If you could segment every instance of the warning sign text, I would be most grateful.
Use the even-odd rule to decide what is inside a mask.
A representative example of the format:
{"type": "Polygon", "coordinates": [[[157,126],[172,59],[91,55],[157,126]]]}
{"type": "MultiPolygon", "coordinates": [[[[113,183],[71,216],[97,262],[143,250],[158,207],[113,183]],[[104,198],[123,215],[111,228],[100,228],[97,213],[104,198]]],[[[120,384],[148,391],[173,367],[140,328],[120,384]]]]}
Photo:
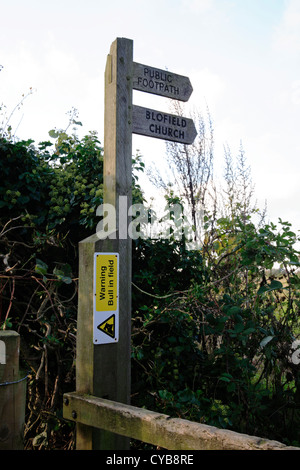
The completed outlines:
{"type": "Polygon", "coordinates": [[[118,268],[117,263],[117,257],[114,255],[103,254],[97,256],[96,265],[96,311],[115,311],[117,308],[117,272],[118,268]]]}

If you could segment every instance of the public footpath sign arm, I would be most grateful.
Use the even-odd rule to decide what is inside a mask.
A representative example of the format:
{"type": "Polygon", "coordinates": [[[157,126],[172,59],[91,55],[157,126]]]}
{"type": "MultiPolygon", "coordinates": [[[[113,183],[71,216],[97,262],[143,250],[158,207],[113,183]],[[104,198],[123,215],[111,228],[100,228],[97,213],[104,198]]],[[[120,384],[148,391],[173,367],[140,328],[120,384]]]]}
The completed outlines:
{"type": "Polygon", "coordinates": [[[165,70],[133,62],[133,89],[150,93],[185,102],[188,100],[193,90],[189,77],[182,76],[165,70]]]}

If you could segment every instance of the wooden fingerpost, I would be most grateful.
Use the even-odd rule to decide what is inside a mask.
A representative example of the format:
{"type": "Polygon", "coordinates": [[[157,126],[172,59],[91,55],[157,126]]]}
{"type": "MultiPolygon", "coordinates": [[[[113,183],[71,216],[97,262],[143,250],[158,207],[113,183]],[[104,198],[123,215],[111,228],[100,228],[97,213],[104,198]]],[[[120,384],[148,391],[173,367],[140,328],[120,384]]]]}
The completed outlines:
{"type": "MultiPolygon", "coordinates": [[[[116,231],[103,240],[96,234],[79,243],[79,286],[77,332],[76,385],[76,391],[126,404],[130,404],[131,310],[131,240],[128,236],[128,209],[131,205],[132,167],[132,87],[133,41],[125,38],[118,38],[112,43],[107,60],[105,74],[104,160],[104,204],[110,204],[116,209],[116,231]],[[94,261],[95,253],[112,253],[118,255],[118,323],[114,313],[108,317],[106,326],[107,337],[111,341],[106,344],[95,344],[93,315],[94,283],[94,261]],[[109,321],[114,321],[113,326],[109,321]]],[[[100,430],[78,423],[76,431],[76,449],[81,450],[121,450],[129,448],[129,439],[111,432],[100,430]]]]}
{"type": "Polygon", "coordinates": [[[19,369],[20,337],[17,332],[9,330],[0,331],[0,450],[24,450],[24,430],[25,418],[26,390],[27,386],[26,377],[19,369]]]}

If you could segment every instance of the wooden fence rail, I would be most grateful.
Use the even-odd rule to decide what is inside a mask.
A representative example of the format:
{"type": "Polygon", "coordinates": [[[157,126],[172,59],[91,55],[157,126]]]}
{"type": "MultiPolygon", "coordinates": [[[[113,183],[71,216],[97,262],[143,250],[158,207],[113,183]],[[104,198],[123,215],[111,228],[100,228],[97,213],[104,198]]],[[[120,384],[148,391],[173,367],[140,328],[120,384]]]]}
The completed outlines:
{"type": "Polygon", "coordinates": [[[63,413],[65,418],[89,426],[111,432],[170,450],[300,450],[300,448],[286,446],[282,443],[218,428],[182,419],[174,418],[164,414],[88,395],[72,392],[64,395],[64,409],[63,413]]]}

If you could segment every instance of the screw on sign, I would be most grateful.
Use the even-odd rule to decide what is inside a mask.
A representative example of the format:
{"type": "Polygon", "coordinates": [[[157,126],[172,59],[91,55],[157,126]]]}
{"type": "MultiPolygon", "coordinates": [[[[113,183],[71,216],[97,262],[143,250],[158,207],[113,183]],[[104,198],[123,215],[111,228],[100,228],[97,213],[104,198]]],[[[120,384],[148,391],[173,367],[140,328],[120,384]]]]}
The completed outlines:
{"type": "Polygon", "coordinates": [[[110,337],[116,339],[115,336],[115,314],[113,314],[103,322],[97,326],[98,329],[102,331],[110,337]]]}

